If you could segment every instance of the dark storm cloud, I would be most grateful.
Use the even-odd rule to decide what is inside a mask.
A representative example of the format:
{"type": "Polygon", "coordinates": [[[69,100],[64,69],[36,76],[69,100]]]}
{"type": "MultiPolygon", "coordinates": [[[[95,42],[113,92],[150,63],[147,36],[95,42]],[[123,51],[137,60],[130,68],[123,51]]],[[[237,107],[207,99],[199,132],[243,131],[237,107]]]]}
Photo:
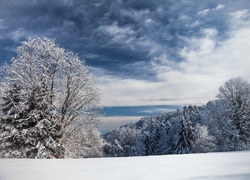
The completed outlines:
{"type": "MultiPolygon", "coordinates": [[[[224,19],[225,14],[225,10],[217,11],[210,13],[206,13],[221,4],[227,1],[217,1],[213,0],[209,1],[189,0],[178,1],[170,0],[166,1],[160,0],[92,0],[90,1],[84,0],[3,0],[0,3],[0,61],[10,60],[10,56],[14,55],[14,50],[17,45],[28,36],[46,36],[56,38],[57,42],[63,47],[79,54],[81,58],[85,58],[88,64],[93,67],[103,68],[111,73],[121,76],[139,78],[152,78],[155,73],[149,65],[152,60],[157,61],[161,56],[166,56],[172,61],[182,61],[176,50],[184,46],[180,36],[191,36],[200,31],[200,27],[216,27],[220,35],[224,37],[227,27],[227,23],[224,19]],[[138,67],[132,65],[144,62],[145,66],[140,68],[143,72],[141,74],[138,67]]],[[[248,1],[241,1],[241,3],[235,3],[237,8],[244,7],[249,7],[248,1]]]]}
{"type": "Polygon", "coordinates": [[[132,17],[124,16],[120,16],[120,10],[124,9],[135,10],[142,10],[146,9],[153,10],[157,6],[150,2],[146,3],[142,1],[129,1],[125,2],[119,1],[73,1],[69,0],[61,1],[48,1],[44,0],[40,1],[27,1],[23,0],[19,1],[11,0],[6,0],[1,2],[0,11],[0,18],[3,19],[6,28],[1,30],[4,37],[0,39],[2,52],[6,52],[1,55],[1,61],[9,60],[9,55],[15,55],[10,49],[8,53],[5,48],[11,45],[15,47],[28,36],[41,36],[43,35],[55,38],[62,46],[79,54],[82,58],[86,58],[88,64],[92,66],[101,66],[111,71],[116,71],[121,72],[123,70],[122,65],[144,60],[148,60],[147,51],[139,49],[132,49],[127,45],[120,42],[110,42],[111,36],[108,36],[103,32],[95,30],[102,26],[109,26],[115,22],[122,28],[126,25],[131,25],[131,27],[136,29],[137,23],[132,17]],[[88,55],[92,53],[92,57],[88,55]]]}

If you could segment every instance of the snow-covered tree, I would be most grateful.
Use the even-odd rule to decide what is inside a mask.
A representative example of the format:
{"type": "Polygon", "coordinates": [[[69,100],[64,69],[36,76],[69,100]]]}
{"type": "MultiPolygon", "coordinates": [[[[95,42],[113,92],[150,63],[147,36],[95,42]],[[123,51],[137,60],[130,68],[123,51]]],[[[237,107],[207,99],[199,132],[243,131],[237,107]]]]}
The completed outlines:
{"type": "MultiPolygon", "coordinates": [[[[84,134],[87,135],[87,132],[93,132],[94,128],[97,132],[98,130],[94,125],[97,124],[99,115],[99,102],[100,98],[97,86],[96,85],[94,77],[90,74],[87,66],[79,58],[79,57],[70,52],[66,53],[66,54],[57,74],[55,85],[55,102],[58,112],[60,119],[61,129],[64,133],[61,139],[61,143],[66,145],[66,149],[72,149],[72,145],[76,149],[80,149],[83,143],[75,143],[71,144],[70,142],[74,141],[75,138],[84,138],[84,134]]],[[[71,154],[75,157],[76,155],[71,152],[67,154],[71,154]]],[[[94,134],[98,134],[98,132],[94,133],[94,134]]],[[[84,155],[85,157],[88,155],[84,155]]]]}
{"type": "Polygon", "coordinates": [[[194,136],[194,142],[192,146],[193,146],[193,152],[196,153],[201,153],[213,151],[215,147],[214,141],[214,137],[209,134],[207,126],[203,125],[197,124],[194,129],[195,129],[194,136]]]}
{"type": "Polygon", "coordinates": [[[76,134],[81,128],[90,127],[97,122],[97,112],[99,96],[94,80],[85,64],[74,54],[66,51],[62,48],[58,47],[53,39],[44,37],[40,38],[27,38],[17,50],[17,57],[12,60],[10,65],[5,65],[1,67],[2,78],[1,85],[2,94],[1,105],[0,137],[1,145],[0,152],[1,157],[49,158],[63,158],[67,154],[68,146],[71,146],[70,142],[75,145],[75,141],[79,141],[79,138],[84,138],[76,134]]]}
{"type": "Polygon", "coordinates": [[[149,124],[148,122],[147,128],[144,129],[143,134],[144,136],[145,152],[146,155],[152,155],[156,153],[158,147],[157,147],[161,137],[161,124],[153,117],[152,116],[149,124]]]}
{"type": "Polygon", "coordinates": [[[243,145],[242,147],[238,146],[238,150],[243,149],[244,149],[244,147],[243,143],[247,145],[248,144],[250,143],[250,84],[245,80],[239,77],[238,78],[234,78],[227,81],[224,85],[219,88],[219,93],[217,96],[222,103],[223,104],[224,112],[224,117],[227,121],[231,121],[231,135],[232,139],[236,144],[240,144],[243,145]]]}
{"type": "Polygon", "coordinates": [[[105,151],[106,155],[111,156],[115,156],[119,157],[126,156],[135,156],[144,155],[145,149],[144,150],[143,139],[142,134],[140,130],[136,128],[133,124],[128,124],[130,125],[120,127],[115,131],[106,135],[106,139],[110,142],[105,146],[105,151]]]}
{"type": "MultiPolygon", "coordinates": [[[[249,94],[249,83],[240,78],[235,78],[225,83],[225,85],[220,88],[219,99],[210,101],[205,105],[201,106],[185,106],[182,110],[178,110],[175,112],[149,117],[144,117],[133,125],[125,126],[126,131],[131,132],[135,129],[142,134],[142,137],[138,135],[130,139],[137,144],[144,147],[145,152],[136,154],[139,155],[172,154],[179,153],[198,153],[214,151],[229,151],[250,149],[250,117],[250,113],[249,109],[250,105],[249,94]]],[[[104,136],[109,145],[109,155],[120,154],[126,144],[130,144],[129,139],[121,135],[124,130],[123,128],[119,128],[107,136],[104,136]],[[125,142],[123,138],[127,139],[125,142]]],[[[127,150],[131,150],[128,147],[127,150]]],[[[126,152],[128,155],[130,152],[126,152]]]]}
{"type": "Polygon", "coordinates": [[[180,115],[181,118],[179,127],[178,132],[178,136],[175,148],[175,153],[180,154],[185,154],[192,153],[193,149],[194,135],[194,128],[193,128],[190,120],[190,116],[188,112],[188,108],[186,107],[184,107],[183,110],[182,115],[180,115]]]}
{"type": "Polygon", "coordinates": [[[150,117],[150,119],[145,122],[144,121],[144,126],[142,132],[144,139],[145,151],[145,155],[151,155],[162,154],[162,152],[164,152],[166,148],[168,137],[168,132],[170,124],[171,123],[163,121],[164,119],[164,117],[159,117],[161,116],[157,117],[150,117]]]}
{"type": "Polygon", "coordinates": [[[2,151],[1,156],[8,157],[43,158],[58,157],[63,157],[64,149],[62,145],[56,140],[61,137],[61,132],[56,127],[57,118],[53,111],[55,108],[51,102],[52,94],[53,96],[52,89],[54,78],[54,72],[56,71],[57,63],[56,65],[57,60],[61,58],[63,51],[55,46],[53,41],[48,39],[35,39],[29,38],[28,41],[23,42],[21,46],[17,50],[17,57],[12,60],[12,65],[6,65],[2,67],[3,78],[2,85],[3,91],[2,95],[3,103],[1,106],[1,136],[0,138],[3,151],[2,151]]]}
{"type": "Polygon", "coordinates": [[[100,138],[100,133],[93,124],[91,125],[89,124],[88,126],[85,125],[84,128],[81,124],[80,127],[76,130],[78,131],[72,131],[72,135],[68,138],[65,145],[66,147],[66,157],[75,158],[83,157],[86,158],[97,157],[101,157],[103,154],[104,139],[100,138]],[[91,126],[93,127],[87,127],[91,126]]]}

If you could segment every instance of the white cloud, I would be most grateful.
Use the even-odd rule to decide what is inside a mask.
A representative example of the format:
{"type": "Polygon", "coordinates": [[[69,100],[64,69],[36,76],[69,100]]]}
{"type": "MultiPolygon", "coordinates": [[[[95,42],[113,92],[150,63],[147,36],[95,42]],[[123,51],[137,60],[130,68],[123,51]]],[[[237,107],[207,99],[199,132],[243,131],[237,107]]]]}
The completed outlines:
{"type": "Polygon", "coordinates": [[[100,86],[103,94],[102,101],[102,105],[107,106],[124,106],[163,105],[167,105],[169,104],[174,105],[197,104],[205,103],[207,101],[215,97],[215,92],[221,82],[218,84],[214,83],[214,79],[209,77],[208,75],[197,74],[190,72],[186,73],[179,71],[172,70],[168,72],[160,71],[159,67],[159,78],[162,80],[159,82],[149,82],[144,80],[126,79],[122,79],[111,77],[103,77],[106,81],[100,82],[100,86]],[[215,84],[216,87],[212,86],[211,88],[211,84],[215,84]],[[211,96],[211,90],[213,91],[211,96]]]}
{"type": "Polygon", "coordinates": [[[228,30],[228,38],[224,40],[218,40],[218,31],[214,28],[205,28],[200,31],[201,36],[185,38],[182,39],[187,43],[183,48],[178,51],[184,60],[178,63],[170,60],[166,51],[157,51],[162,53],[161,55],[155,57],[152,61],[148,68],[155,71],[157,74],[159,81],[151,82],[145,80],[125,79],[104,75],[99,80],[100,87],[103,93],[102,104],[106,106],[125,106],[148,105],[170,105],[203,104],[210,100],[215,99],[219,87],[227,80],[234,77],[240,76],[245,79],[250,79],[250,70],[249,72],[250,63],[249,59],[250,55],[250,41],[245,37],[250,37],[250,23],[246,21],[235,29],[236,21],[232,20],[234,22],[234,26],[228,30]],[[163,102],[159,99],[169,99],[163,102]]]}
{"type": "MultiPolygon", "coordinates": [[[[160,83],[148,82],[143,80],[127,79],[122,79],[113,77],[103,76],[101,81],[99,78],[100,86],[101,90],[103,94],[102,100],[102,104],[106,106],[118,106],[149,105],[154,105],[153,102],[147,102],[148,98],[153,98],[152,93],[157,92],[157,87],[161,86],[161,84],[160,83]]],[[[157,104],[156,102],[155,105],[157,104]]]]}
{"type": "Polygon", "coordinates": [[[150,11],[148,9],[142,10],[126,9],[121,9],[120,12],[122,16],[126,16],[131,18],[136,21],[141,22],[150,14],[150,11]]]}
{"type": "Polygon", "coordinates": [[[248,14],[249,10],[248,9],[244,9],[244,10],[237,11],[230,14],[233,18],[238,19],[243,19],[248,17],[249,16],[249,12],[248,14]]]}
{"type": "Polygon", "coordinates": [[[146,18],[144,22],[145,26],[145,27],[149,28],[153,28],[152,29],[156,27],[157,25],[158,27],[158,23],[153,20],[154,19],[148,18],[147,19],[146,18]]]}
{"type": "MultiPolygon", "coordinates": [[[[217,33],[216,29],[212,28],[205,28],[207,29],[202,29],[201,31],[203,35],[203,37],[201,38],[183,38],[189,46],[187,46],[180,50],[180,55],[190,62],[194,62],[196,59],[200,59],[205,56],[210,54],[213,53],[215,47],[217,42],[216,41],[216,37],[217,33]]],[[[199,64],[203,64],[205,62],[201,62],[201,60],[199,60],[199,64]]]]}
{"type": "Polygon", "coordinates": [[[197,20],[193,22],[188,26],[191,28],[193,28],[201,25],[202,23],[198,20],[197,20]]]}
{"type": "Polygon", "coordinates": [[[132,28],[128,26],[124,27],[119,27],[117,23],[118,22],[114,22],[112,25],[102,26],[101,26],[96,30],[100,31],[104,32],[103,33],[108,35],[112,37],[113,39],[113,41],[117,41],[118,42],[123,40],[129,37],[130,36],[135,34],[135,33],[132,28]]]}
{"type": "Polygon", "coordinates": [[[121,27],[116,23],[118,22],[114,22],[113,24],[105,26],[101,26],[95,30],[98,31],[99,31],[105,35],[106,35],[112,38],[111,39],[110,41],[113,43],[125,44],[126,45],[132,49],[133,49],[136,43],[135,42],[135,38],[136,32],[129,26],[121,27]]]}
{"type": "Polygon", "coordinates": [[[127,35],[134,34],[133,30],[129,27],[125,27],[123,28],[118,26],[117,22],[113,23],[112,25],[106,26],[102,26],[103,30],[108,34],[115,37],[118,36],[123,35],[127,35]]]}
{"type": "Polygon", "coordinates": [[[214,9],[216,10],[220,10],[224,8],[226,6],[222,4],[220,4],[214,9]]]}
{"type": "Polygon", "coordinates": [[[190,16],[186,15],[181,15],[179,19],[177,20],[190,20],[192,18],[190,16]]]}
{"type": "Polygon", "coordinates": [[[243,10],[241,10],[230,13],[230,16],[231,18],[229,22],[230,22],[231,27],[234,31],[238,31],[240,28],[240,30],[244,29],[248,29],[250,26],[250,17],[249,10],[245,9],[243,10]]]}
{"type": "Polygon", "coordinates": [[[199,11],[197,14],[197,15],[204,16],[208,14],[210,10],[211,9],[204,9],[206,10],[199,11]]]}

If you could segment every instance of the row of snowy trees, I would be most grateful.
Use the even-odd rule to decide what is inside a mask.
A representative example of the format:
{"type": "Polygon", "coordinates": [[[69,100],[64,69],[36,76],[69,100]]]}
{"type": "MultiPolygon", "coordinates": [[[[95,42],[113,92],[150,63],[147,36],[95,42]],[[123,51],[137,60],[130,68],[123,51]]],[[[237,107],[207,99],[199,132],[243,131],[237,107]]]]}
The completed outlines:
{"type": "Polygon", "coordinates": [[[105,154],[108,156],[123,156],[146,155],[174,154],[195,153],[214,151],[226,151],[245,150],[250,149],[250,84],[241,78],[235,78],[228,81],[222,86],[219,89],[218,99],[207,103],[206,105],[198,107],[196,106],[185,106],[182,110],[152,117],[145,117],[136,123],[120,127],[116,130],[105,135],[104,137],[108,143],[104,147],[105,154]]]}
{"type": "Polygon", "coordinates": [[[6,64],[1,67],[1,82],[0,86],[1,90],[0,105],[0,157],[29,158],[46,158],[85,157],[100,156],[103,143],[102,139],[96,126],[99,114],[99,93],[94,78],[89,72],[88,68],[82,60],[76,55],[58,46],[53,39],[44,37],[40,38],[29,38],[20,45],[17,49],[17,57],[11,60],[11,64],[6,64]]]}

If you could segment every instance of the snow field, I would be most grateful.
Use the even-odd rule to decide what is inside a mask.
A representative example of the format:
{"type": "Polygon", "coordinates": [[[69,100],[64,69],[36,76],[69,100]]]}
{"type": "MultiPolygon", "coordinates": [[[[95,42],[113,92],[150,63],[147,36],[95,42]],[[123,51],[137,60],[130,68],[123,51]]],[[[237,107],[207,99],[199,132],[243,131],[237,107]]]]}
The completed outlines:
{"type": "Polygon", "coordinates": [[[246,151],[244,152],[210,153],[202,154],[171,155],[157,156],[134,157],[120,158],[104,158],[82,159],[12,159],[0,159],[0,180],[141,180],[155,180],[178,179],[246,179],[246,180],[250,179],[250,151],[246,151]]]}

